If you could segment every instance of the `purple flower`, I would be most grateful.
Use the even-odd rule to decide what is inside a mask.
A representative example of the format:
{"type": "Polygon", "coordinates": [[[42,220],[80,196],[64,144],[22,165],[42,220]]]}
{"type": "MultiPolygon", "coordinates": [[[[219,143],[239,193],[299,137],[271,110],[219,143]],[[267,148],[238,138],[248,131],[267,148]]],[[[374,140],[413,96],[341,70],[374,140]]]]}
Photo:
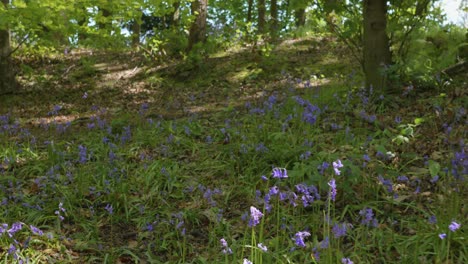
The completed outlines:
{"type": "Polygon", "coordinates": [[[342,258],[341,261],[342,264],[354,264],[354,262],[353,262],[348,258],[342,258]]]}
{"type": "Polygon", "coordinates": [[[259,247],[257,248],[260,248],[263,252],[267,252],[268,250],[268,248],[261,243],[260,242],[257,246],[259,247]]]}
{"type": "Polygon", "coordinates": [[[460,228],[461,226],[460,224],[454,221],[453,220],[449,226],[450,231],[454,232],[460,228]]]}
{"type": "Polygon", "coordinates": [[[33,234],[35,234],[41,236],[43,235],[43,231],[36,227],[32,225],[30,225],[30,228],[33,234]]]}
{"type": "Polygon", "coordinates": [[[16,247],[12,244],[11,244],[8,250],[8,254],[13,255],[11,254],[15,254],[16,257],[16,247]]]}
{"type": "Polygon", "coordinates": [[[262,175],[261,178],[263,181],[268,181],[268,178],[264,175],[262,175]]]}
{"type": "Polygon", "coordinates": [[[83,164],[86,163],[87,159],[87,148],[84,146],[80,145],[78,146],[79,150],[79,163],[83,164]]]}
{"type": "Polygon", "coordinates": [[[332,228],[332,233],[333,233],[335,238],[337,238],[345,236],[347,231],[348,225],[345,223],[341,223],[343,224],[335,224],[332,228]]]}
{"type": "Polygon", "coordinates": [[[16,222],[14,223],[13,223],[11,228],[7,231],[10,238],[11,237],[14,235],[14,234],[22,229],[22,223],[20,222],[16,222]]]}
{"type": "Polygon", "coordinates": [[[256,208],[252,206],[250,208],[250,214],[249,227],[253,227],[259,224],[260,223],[260,219],[263,217],[263,213],[261,212],[256,208]]]}
{"type": "Polygon", "coordinates": [[[285,168],[274,168],[272,172],[272,177],[275,178],[283,179],[288,178],[287,171],[285,168]]]}
{"type": "Polygon", "coordinates": [[[323,175],[325,170],[329,167],[329,163],[325,162],[322,163],[322,164],[318,166],[319,173],[322,175],[323,175]]]}
{"type": "Polygon", "coordinates": [[[220,241],[222,249],[222,253],[225,254],[232,254],[232,250],[228,245],[227,241],[223,238],[221,238],[220,241]]]}
{"type": "Polygon", "coordinates": [[[325,239],[320,242],[320,247],[321,249],[325,249],[329,247],[329,237],[327,237],[329,236],[325,237],[325,239]]]}
{"type": "Polygon", "coordinates": [[[336,184],[335,179],[332,178],[329,182],[328,184],[330,187],[329,197],[330,197],[332,201],[335,201],[336,196],[337,192],[336,187],[337,187],[336,184]]]}
{"type": "Polygon", "coordinates": [[[106,209],[110,215],[111,214],[112,216],[113,212],[113,206],[111,204],[107,204],[105,207],[105,211],[106,209]]]}
{"type": "Polygon", "coordinates": [[[444,233],[442,233],[438,235],[441,240],[442,238],[442,240],[446,238],[447,235],[444,233]]]}
{"type": "Polygon", "coordinates": [[[251,261],[246,258],[243,259],[243,264],[253,264],[251,261]]]}
{"type": "Polygon", "coordinates": [[[436,224],[437,223],[437,219],[435,215],[431,215],[428,220],[429,223],[432,224],[436,224]]]}
{"type": "Polygon", "coordinates": [[[295,242],[297,246],[302,247],[306,247],[304,240],[304,238],[305,238],[311,235],[309,232],[305,231],[300,231],[295,234],[295,242]]]}
{"type": "Polygon", "coordinates": [[[278,194],[279,192],[279,188],[276,186],[274,186],[270,188],[269,192],[270,196],[273,196],[278,194]]]}
{"type": "Polygon", "coordinates": [[[377,227],[378,225],[378,223],[374,216],[373,210],[370,208],[365,208],[361,210],[360,210],[359,214],[364,218],[361,220],[361,224],[368,226],[372,225],[373,227],[377,227]]]}
{"type": "Polygon", "coordinates": [[[332,163],[333,165],[334,170],[336,175],[340,175],[340,173],[341,173],[339,169],[343,167],[343,163],[342,165],[341,160],[338,159],[338,160],[332,163]]]}

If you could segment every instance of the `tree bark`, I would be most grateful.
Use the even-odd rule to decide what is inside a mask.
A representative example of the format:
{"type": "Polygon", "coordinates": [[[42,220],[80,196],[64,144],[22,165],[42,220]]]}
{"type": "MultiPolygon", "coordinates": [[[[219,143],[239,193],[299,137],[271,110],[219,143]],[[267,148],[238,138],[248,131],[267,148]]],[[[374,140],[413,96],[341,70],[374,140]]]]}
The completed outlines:
{"type": "Polygon", "coordinates": [[[248,0],[247,18],[246,20],[247,20],[246,22],[248,23],[252,21],[252,16],[253,4],[253,0],[248,0]]]}
{"type": "Polygon", "coordinates": [[[132,36],[132,47],[137,48],[140,43],[140,42],[141,24],[139,19],[134,19],[132,25],[131,24],[132,36]]]}
{"type": "MultiPolygon", "coordinates": [[[[15,78],[15,74],[10,57],[11,53],[10,38],[10,33],[8,28],[0,30],[0,94],[4,94],[14,92],[18,86],[15,78]]],[[[1,0],[1,2],[6,8],[10,0],[1,0]]]]}
{"type": "Polygon", "coordinates": [[[295,17],[295,21],[296,27],[300,27],[305,25],[306,17],[305,9],[304,8],[300,8],[294,11],[296,12],[294,13],[295,17]]]}
{"type": "Polygon", "coordinates": [[[258,0],[257,6],[258,12],[258,33],[261,34],[265,33],[266,19],[266,11],[265,0],[258,0]]]}
{"type": "Polygon", "coordinates": [[[391,62],[391,53],[389,47],[389,39],[386,32],[387,16],[387,0],[365,0],[363,3],[364,26],[363,45],[363,50],[364,70],[366,82],[366,87],[372,87],[376,89],[384,89],[386,86],[386,79],[384,75],[384,70],[391,62]]]}
{"type": "Polygon", "coordinates": [[[278,9],[277,0],[270,0],[270,14],[271,18],[270,25],[270,35],[272,39],[272,40],[276,40],[278,33],[278,27],[279,23],[278,18],[278,9]]]}
{"type": "Polygon", "coordinates": [[[208,0],[196,0],[191,3],[191,11],[193,15],[196,15],[195,19],[191,26],[189,33],[189,38],[187,51],[191,51],[194,45],[201,42],[205,42],[206,38],[206,22],[207,14],[208,0]]]}

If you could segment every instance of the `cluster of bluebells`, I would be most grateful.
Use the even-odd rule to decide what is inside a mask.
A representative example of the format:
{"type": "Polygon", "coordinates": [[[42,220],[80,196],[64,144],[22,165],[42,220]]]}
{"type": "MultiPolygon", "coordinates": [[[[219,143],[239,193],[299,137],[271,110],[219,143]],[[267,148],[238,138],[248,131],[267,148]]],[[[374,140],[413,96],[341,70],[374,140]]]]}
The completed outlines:
{"type": "MultiPolygon", "coordinates": [[[[19,263],[23,263],[23,260],[19,259],[17,252],[19,246],[27,247],[29,242],[30,238],[29,238],[23,243],[18,242],[14,237],[16,233],[17,233],[22,230],[25,225],[23,223],[19,222],[14,222],[10,228],[8,224],[4,223],[0,225],[0,236],[1,238],[4,234],[8,235],[9,238],[13,239],[13,243],[9,245],[8,251],[7,251],[9,255],[13,256],[14,259],[19,261],[19,263]]],[[[29,226],[31,231],[34,235],[43,236],[44,232],[38,228],[32,225],[29,226]]]]}
{"type": "MultiPolygon", "coordinates": [[[[455,221],[452,221],[449,225],[448,227],[451,232],[455,232],[456,230],[460,229],[461,226],[462,225],[455,221]]],[[[446,233],[442,233],[438,235],[440,239],[444,239],[448,236],[447,235],[446,233]]]]}
{"type": "Polygon", "coordinates": [[[263,218],[263,213],[253,206],[251,206],[250,209],[250,214],[249,227],[254,227],[260,223],[262,216],[263,218]]]}
{"type": "Polygon", "coordinates": [[[229,246],[227,242],[224,238],[221,238],[220,241],[222,249],[222,253],[225,254],[231,254],[233,253],[231,248],[229,246]]]}
{"type": "Polygon", "coordinates": [[[272,172],[272,177],[274,178],[283,179],[288,178],[287,170],[284,168],[274,168],[272,172]]]}
{"type": "Polygon", "coordinates": [[[309,101],[298,96],[296,96],[295,99],[298,104],[304,108],[302,116],[303,121],[311,125],[315,124],[321,112],[321,109],[317,106],[310,103],[309,101]]]}
{"type": "Polygon", "coordinates": [[[64,220],[64,216],[63,218],[62,213],[65,213],[66,211],[64,207],[63,209],[63,204],[61,201],[59,204],[59,209],[55,211],[55,213],[62,222],[64,220]]]}
{"type": "Polygon", "coordinates": [[[295,239],[295,243],[298,247],[302,247],[302,248],[306,247],[305,241],[304,240],[305,238],[310,236],[311,235],[310,232],[304,231],[300,231],[296,233],[294,239],[295,239]]]}
{"type": "Polygon", "coordinates": [[[378,227],[378,222],[374,215],[372,208],[365,208],[361,210],[360,210],[359,214],[361,217],[362,218],[361,223],[362,224],[366,226],[378,227]]]}

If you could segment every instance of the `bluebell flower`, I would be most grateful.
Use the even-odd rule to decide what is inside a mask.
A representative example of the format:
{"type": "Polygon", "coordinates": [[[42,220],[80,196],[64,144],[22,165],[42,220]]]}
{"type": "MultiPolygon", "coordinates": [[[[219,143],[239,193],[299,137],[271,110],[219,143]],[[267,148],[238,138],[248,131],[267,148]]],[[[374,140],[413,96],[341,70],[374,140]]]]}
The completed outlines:
{"type": "Polygon", "coordinates": [[[429,223],[432,224],[436,224],[437,223],[437,219],[435,215],[431,215],[428,220],[429,223]]]}
{"type": "Polygon", "coordinates": [[[345,236],[347,232],[348,226],[348,224],[344,223],[340,224],[336,223],[332,228],[332,233],[333,233],[335,238],[339,238],[345,236]]]}
{"type": "Polygon", "coordinates": [[[320,247],[321,249],[325,249],[329,247],[329,237],[327,237],[329,236],[325,237],[325,239],[320,242],[320,247]]]}
{"type": "Polygon", "coordinates": [[[353,264],[355,263],[348,258],[342,258],[341,261],[342,264],[353,264]]]}
{"type": "Polygon", "coordinates": [[[83,164],[86,163],[88,158],[87,157],[87,148],[85,146],[81,145],[78,146],[79,152],[79,160],[78,158],[79,163],[83,164]]]}
{"type": "Polygon", "coordinates": [[[231,248],[228,245],[227,241],[223,238],[221,238],[220,241],[222,249],[222,253],[225,254],[231,254],[233,253],[231,248]]]}
{"type": "Polygon", "coordinates": [[[43,235],[43,231],[36,227],[32,225],[30,225],[30,228],[33,234],[35,234],[41,236],[43,235]]]}
{"type": "Polygon", "coordinates": [[[340,175],[340,173],[341,173],[339,169],[343,167],[343,163],[342,165],[341,160],[338,159],[338,160],[332,163],[333,165],[334,170],[336,175],[340,175]]]}
{"type": "Polygon", "coordinates": [[[268,250],[268,248],[261,243],[260,243],[257,245],[259,249],[260,249],[264,252],[267,252],[268,250]]]}
{"type": "Polygon", "coordinates": [[[110,215],[111,214],[112,216],[113,212],[113,206],[111,204],[107,204],[105,207],[105,211],[106,209],[110,215]]]}
{"type": "Polygon", "coordinates": [[[446,236],[446,233],[442,233],[438,235],[441,240],[442,238],[442,240],[446,238],[447,234],[446,236]]]}
{"type": "Polygon", "coordinates": [[[13,223],[11,228],[7,231],[8,233],[9,237],[13,237],[14,234],[22,229],[23,225],[21,222],[16,222],[14,223],[13,223]]]}
{"type": "Polygon", "coordinates": [[[460,224],[454,221],[453,220],[449,226],[450,231],[454,232],[460,228],[461,226],[460,224]]]}
{"type": "Polygon", "coordinates": [[[272,196],[277,195],[279,192],[279,188],[276,186],[272,186],[269,190],[269,194],[272,196]]]}
{"type": "Polygon", "coordinates": [[[307,237],[311,235],[309,232],[305,231],[300,231],[295,234],[295,244],[300,247],[306,247],[304,240],[307,237]]]}
{"type": "Polygon", "coordinates": [[[250,214],[249,227],[253,227],[259,224],[262,217],[263,217],[263,213],[256,208],[252,206],[250,208],[250,214]]]}
{"type": "Polygon", "coordinates": [[[243,259],[243,264],[253,264],[251,261],[246,258],[243,259]]]}
{"type": "Polygon", "coordinates": [[[328,184],[330,187],[329,196],[333,202],[334,201],[335,201],[336,196],[337,192],[336,188],[337,188],[336,184],[335,179],[332,178],[329,182],[328,184]]]}
{"type": "Polygon", "coordinates": [[[272,177],[274,178],[283,179],[288,178],[287,171],[285,168],[274,168],[272,172],[272,177]]]}
{"type": "Polygon", "coordinates": [[[361,210],[360,211],[359,213],[362,217],[361,224],[368,226],[378,227],[378,223],[374,216],[373,210],[370,208],[365,208],[361,210]]]}

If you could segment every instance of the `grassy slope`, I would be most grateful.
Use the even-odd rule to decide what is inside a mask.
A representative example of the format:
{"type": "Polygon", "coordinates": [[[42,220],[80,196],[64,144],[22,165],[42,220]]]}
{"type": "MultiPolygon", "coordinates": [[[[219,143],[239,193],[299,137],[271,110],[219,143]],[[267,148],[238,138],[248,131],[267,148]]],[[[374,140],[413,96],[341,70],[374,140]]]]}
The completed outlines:
{"type": "Polygon", "coordinates": [[[106,53],[29,62],[21,78],[26,88],[17,95],[0,99],[1,129],[1,173],[2,222],[12,225],[16,221],[39,227],[51,237],[34,234],[26,227],[12,235],[22,245],[16,244],[5,234],[0,238],[0,246],[5,249],[15,244],[17,253],[3,251],[2,258],[7,263],[14,257],[63,262],[168,262],[225,263],[240,262],[245,257],[257,263],[287,262],[302,263],[311,262],[319,254],[322,263],[336,263],[346,256],[358,263],[434,262],[463,263],[468,256],[464,247],[466,210],[466,148],[460,141],[466,139],[466,115],[460,108],[466,105],[466,96],[457,96],[464,84],[447,87],[440,91],[412,91],[406,95],[380,97],[380,93],[360,90],[357,65],[347,58],[347,52],[329,39],[285,40],[267,58],[243,49],[217,54],[197,65],[175,62],[164,65],[151,65],[138,55],[106,53]],[[263,221],[252,230],[243,217],[252,205],[261,209],[272,205],[271,211],[264,211],[263,221]],[[297,231],[309,231],[305,249],[295,245],[294,237],[297,231]],[[271,178],[272,167],[285,167],[290,178],[281,180],[271,178]],[[336,179],[337,192],[336,201],[329,201],[329,180],[336,179]],[[226,239],[235,254],[225,256],[221,252],[220,238],[226,239]],[[341,175],[334,175],[331,163],[340,159],[344,164],[341,175]],[[304,208],[300,197],[311,195],[316,200],[304,208]],[[462,224],[461,229],[450,233],[448,227],[452,220],[462,224]],[[376,223],[362,224],[363,220],[371,217],[365,209],[372,209],[376,223]],[[334,231],[344,226],[348,228],[345,236],[337,238],[334,231]],[[260,242],[269,247],[269,253],[262,253],[256,246],[260,242]],[[277,186],[283,195],[267,195],[273,186],[277,186]],[[307,184],[309,193],[301,192],[298,184],[307,184]],[[438,222],[430,225],[428,220],[433,214],[438,222]],[[446,232],[449,236],[443,241],[437,236],[446,232]],[[28,237],[32,237],[28,247],[23,246],[28,237]],[[417,118],[423,118],[422,124],[414,125],[417,118]],[[325,161],[331,166],[322,170],[325,161]]]}

